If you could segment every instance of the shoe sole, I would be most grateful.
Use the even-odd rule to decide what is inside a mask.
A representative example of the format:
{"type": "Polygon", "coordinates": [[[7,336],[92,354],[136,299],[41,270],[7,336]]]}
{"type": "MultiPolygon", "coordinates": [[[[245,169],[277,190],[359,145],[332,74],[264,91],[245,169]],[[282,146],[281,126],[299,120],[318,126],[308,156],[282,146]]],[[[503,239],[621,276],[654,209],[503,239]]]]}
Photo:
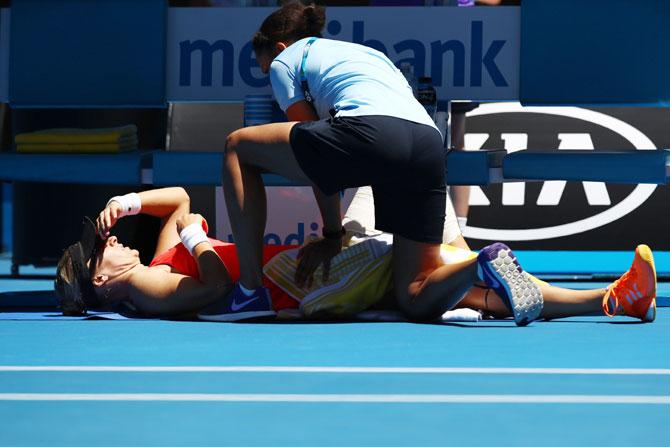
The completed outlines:
{"type": "Polygon", "coordinates": [[[512,251],[501,243],[495,250],[497,256],[480,264],[484,273],[488,278],[487,283],[492,286],[499,296],[505,301],[507,306],[514,316],[515,323],[519,326],[525,326],[539,317],[543,307],[543,297],[538,285],[530,279],[529,275],[522,269],[512,251]]]}
{"type": "Polygon", "coordinates": [[[211,315],[205,314],[198,314],[198,318],[203,321],[220,322],[234,322],[244,320],[264,318],[276,317],[276,312],[272,311],[249,311],[251,312],[246,312],[223,314],[215,314],[211,315]]]}
{"type": "MultiPolygon", "coordinates": [[[[652,252],[649,246],[645,244],[641,244],[636,247],[636,254],[648,264],[651,268],[653,272],[654,280],[656,280],[656,271],[652,252]]],[[[654,321],[656,316],[656,301],[655,297],[656,293],[656,288],[654,288],[654,298],[651,303],[644,316],[641,318],[642,322],[650,323],[654,321]]]]}

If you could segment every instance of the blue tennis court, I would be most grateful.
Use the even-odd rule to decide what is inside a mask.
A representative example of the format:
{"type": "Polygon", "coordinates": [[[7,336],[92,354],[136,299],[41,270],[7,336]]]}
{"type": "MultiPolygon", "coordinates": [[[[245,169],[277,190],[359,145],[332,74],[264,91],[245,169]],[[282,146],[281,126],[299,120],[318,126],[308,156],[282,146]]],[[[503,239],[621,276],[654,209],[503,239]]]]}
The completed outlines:
{"type": "MultiPolygon", "coordinates": [[[[500,445],[665,445],[670,438],[670,41],[666,36],[670,1],[316,1],[328,5],[328,15],[320,8],[280,0],[0,0],[0,447],[182,445],[317,446],[500,445]],[[434,292],[440,313],[462,297],[460,276],[476,291],[469,320],[428,323],[305,320],[214,324],[204,321],[137,318],[138,315],[200,314],[200,319],[274,315],[276,310],[303,315],[306,294],[288,294],[290,308],[260,284],[260,245],[302,245],[320,233],[328,256],[339,253],[344,236],[377,236],[384,229],[413,242],[397,243],[392,265],[389,245],[322,290],[337,290],[368,309],[391,297],[393,275],[397,303],[411,317],[438,316],[417,299],[435,268],[454,288],[434,292]],[[580,315],[596,309],[652,320],[654,289],[658,306],[653,324],[635,318],[582,316],[516,326],[513,319],[471,321],[495,310],[488,292],[516,295],[504,299],[519,325],[558,303],[580,315]],[[466,258],[437,259],[436,248],[417,244],[457,241],[462,235],[482,250],[482,242],[503,241],[515,247],[484,248],[482,257],[464,267],[466,258]],[[335,222],[338,206],[342,212],[345,188],[373,185],[354,232],[335,222]],[[609,288],[546,299],[521,268],[563,288],[609,288]],[[117,237],[144,254],[162,255],[152,273],[139,280],[134,269],[145,265],[117,237]],[[206,236],[234,242],[237,267],[223,259],[206,236]],[[133,316],[91,310],[121,302],[137,311],[133,316]],[[238,283],[224,304],[230,308],[209,310],[231,281],[238,283]],[[86,215],[102,219],[87,223],[78,243],[69,233],[86,215]],[[442,208],[447,186],[454,187],[454,209],[442,208]],[[402,275],[411,280],[411,296],[404,302],[402,275]],[[283,188],[266,200],[262,186],[283,188]],[[291,186],[307,186],[309,202],[291,186]],[[129,216],[128,227],[115,227],[117,218],[129,216]],[[476,3],[501,3],[505,8],[476,7],[476,3]],[[209,8],[204,6],[267,6],[266,8],[209,8]],[[309,131],[327,122],[329,133],[309,131]],[[314,121],[294,128],[284,121],[314,121]],[[62,258],[54,294],[55,265],[62,258]]],[[[298,266],[278,272],[300,289],[305,256],[298,266]]],[[[359,317],[362,309],[333,314],[359,317]]]]}
{"type": "MultiPolygon", "coordinates": [[[[510,321],[424,325],[403,323],[360,323],[224,324],[184,321],[140,320],[118,321],[64,321],[60,318],[0,322],[0,445],[136,445],[150,442],[166,445],[211,444],[280,445],[405,445],[411,442],[424,443],[519,445],[541,440],[545,445],[582,445],[606,441],[608,445],[659,444],[670,435],[670,351],[666,342],[670,329],[670,311],[660,307],[654,324],[642,324],[627,318],[584,317],[537,323],[519,329],[510,321]]],[[[48,288],[49,281],[2,281],[3,289],[48,288]]],[[[659,297],[670,296],[670,284],[660,284],[659,297]]]]}

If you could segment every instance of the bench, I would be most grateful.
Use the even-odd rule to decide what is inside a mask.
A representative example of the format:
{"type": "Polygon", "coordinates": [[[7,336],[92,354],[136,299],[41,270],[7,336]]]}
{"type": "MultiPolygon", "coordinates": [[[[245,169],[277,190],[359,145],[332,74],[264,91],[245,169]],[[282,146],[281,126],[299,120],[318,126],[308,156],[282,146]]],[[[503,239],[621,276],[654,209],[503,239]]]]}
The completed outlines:
{"type": "MultiPolygon", "coordinates": [[[[609,151],[520,151],[508,154],[503,150],[455,151],[448,152],[446,168],[447,183],[451,185],[476,185],[481,186],[510,181],[538,181],[555,180],[578,181],[597,181],[615,183],[638,183],[667,184],[670,179],[670,150],[609,151]]],[[[34,154],[0,153],[0,181],[9,182],[13,181],[121,185],[152,185],[156,186],[179,185],[221,185],[223,154],[219,152],[173,152],[156,150],[104,155],[78,154],[34,154]]],[[[274,174],[264,174],[265,186],[301,186],[296,183],[274,174]]]]}

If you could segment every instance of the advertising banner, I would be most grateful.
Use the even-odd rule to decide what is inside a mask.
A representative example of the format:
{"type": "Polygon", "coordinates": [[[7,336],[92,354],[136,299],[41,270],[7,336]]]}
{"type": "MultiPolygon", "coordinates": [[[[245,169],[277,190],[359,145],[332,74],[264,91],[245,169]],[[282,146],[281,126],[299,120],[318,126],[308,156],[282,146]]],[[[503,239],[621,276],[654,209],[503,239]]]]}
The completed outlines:
{"type": "MultiPolygon", "coordinates": [[[[267,222],[264,239],[264,244],[283,244],[287,245],[296,244],[300,245],[315,236],[320,237],[322,233],[322,221],[312,189],[308,187],[266,187],[267,203],[267,222]]],[[[221,240],[233,242],[232,231],[225,207],[225,201],[222,188],[217,186],[215,195],[216,229],[216,237],[221,240]]],[[[342,215],[352,200],[355,190],[345,190],[341,199],[342,215]]]]}
{"type": "MultiPolygon", "coordinates": [[[[465,99],[510,100],[518,98],[519,82],[520,9],[515,7],[483,8],[367,7],[336,7],[327,9],[327,21],[323,37],[365,44],[384,52],[395,63],[407,62],[412,65],[416,77],[431,76],[440,99],[465,99]]],[[[169,101],[205,101],[242,100],[246,94],[270,93],[269,78],[261,73],[252,50],[251,39],[266,16],[272,12],[274,8],[170,8],[169,15],[167,54],[168,54],[167,97],[169,101]]]]}
{"type": "MultiPolygon", "coordinates": [[[[670,220],[670,189],[664,186],[607,184],[595,182],[576,182],[546,181],[542,182],[510,183],[483,188],[471,187],[469,225],[464,235],[474,247],[480,247],[493,240],[508,241],[519,249],[574,250],[629,250],[639,243],[646,243],[656,250],[670,250],[670,239],[666,228],[670,220]]],[[[588,109],[572,107],[521,108],[517,103],[483,104],[467,116],[466,148],[472,150],[483,148],[504,148],[509,152],[526,149],[541,150],[614,150],[631,151],[670,147],[670,135],[667,131],[670,110],[663,108],[610,108],[588,109]]]]}
{"type": "MultiPolygon", "coordinates": [[[[670,220],[670,189],[666,186],[609,184],[594,182],[545,181],[541,182],[516,182],[493,185],[485,188],[471,187],[470,212],[465,237],[472,248],[479,248],[493,241],[503,241],[520,250],[632,250],[638,243],[647,243],[656,251],[670,251],[670,239],[666,228],[670,220]]],[[[526,149],[541,150],[650,150],[657,148],[670,148],[670,134],[666,131],[670,116],[670,110],[663,108],[623,108],[589,109],[570,107],[522,108],[517,102],[483,104],[467,116],[466,146],[468,150],[505,148],[509,152],[526,149]]],[[[312,234],[319,235],[321,231],[321,220],[311,188],[271,188],[266,188],[268,199],[268,220],[265,237],[266,243],[300,243],[312,234]]],[[[217,200],[217,236],[228,241],[232,236],[225,209],[223,195],[220,191],[217,200]]],[[[347,207],[354,192],[347,189],[343,199],[343,210],[347,207]]]]}

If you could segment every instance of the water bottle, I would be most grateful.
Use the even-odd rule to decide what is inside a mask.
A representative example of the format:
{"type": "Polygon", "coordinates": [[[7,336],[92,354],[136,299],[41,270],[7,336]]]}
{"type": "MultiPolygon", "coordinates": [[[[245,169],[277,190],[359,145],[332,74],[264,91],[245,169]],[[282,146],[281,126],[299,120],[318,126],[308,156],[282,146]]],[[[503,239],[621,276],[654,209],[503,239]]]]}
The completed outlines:
{"type": "Polygon", "coordinates": [[[245,96],[244,103],[244,126],[251,126],[271,123],[273,119],[273,99],[272,95],[262,94],[249,94],[245,96]]]}
{"type": "Polygon", "coordinates": [[[435,89],[432,83],[432,77],[422,77],[419,79],[418,92],[418,100],[423,106],[433,121],[435,121],[435,119],[437,108],[437,94],[435,89]]]}
{"type": "Polygon", "coordinates": [[[399,68],[401,72],[407,81],[412,90],[414,97],[417,97],[417,83],[415,75],[414,77],[413,66],[408,62],[402,62],[399,68]]]}

